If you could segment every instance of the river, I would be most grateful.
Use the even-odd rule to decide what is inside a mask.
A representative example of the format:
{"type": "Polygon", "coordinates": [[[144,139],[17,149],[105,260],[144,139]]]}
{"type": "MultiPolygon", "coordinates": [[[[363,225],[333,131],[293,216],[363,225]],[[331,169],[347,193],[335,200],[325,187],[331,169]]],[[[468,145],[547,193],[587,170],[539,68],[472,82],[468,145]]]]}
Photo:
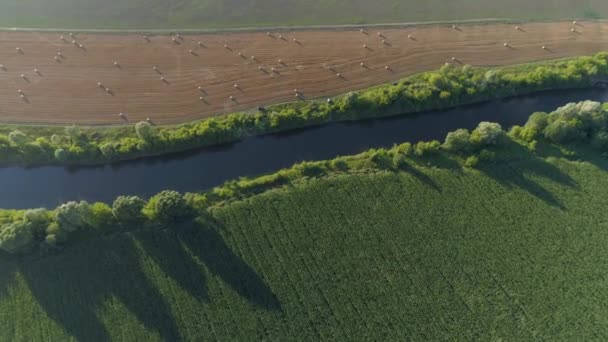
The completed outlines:
{"type": "Polygon", "coordinates": [[[481,121],[499,122],[504,128],[525,123],[530,114],[537,111],[550,111],[569,102],[588,100],[608,102],[608,89],[602,88],[575,90],[552,91],[442,110],[382,119],[332,124],[282,133],[249,138],[232,144],[160,157],[153,157],[103,166],[87,167],[59,167],[55,166],[30,168],[8,167],[0,169],[0,207],[9,209],[42,207],[53,208],[66,201],[79,200],[111,202],[119,195],[138,195],[145,198],[166,189],[173,189],[181,192],[205,190],[241,176],[262,174],[290,166],[299,161],[329,159],[341,155],[357,154],[370,148],[387,147],[400,142],[438,139],[442,140],[448,132],[461,128],[473,129],[481,121]]]}

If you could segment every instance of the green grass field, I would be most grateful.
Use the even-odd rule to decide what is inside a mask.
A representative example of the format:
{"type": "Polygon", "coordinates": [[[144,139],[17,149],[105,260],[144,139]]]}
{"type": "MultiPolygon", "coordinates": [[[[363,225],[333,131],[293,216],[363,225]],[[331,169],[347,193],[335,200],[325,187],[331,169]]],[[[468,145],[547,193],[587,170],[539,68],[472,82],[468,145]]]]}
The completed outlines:
{"type": "Polygon", "coordinates": [[[582,149],[573,154],[547,145],[534,153],[521,151],[475,170],[462,168],[452,160],[439,157],[422,166],[412,163],[402,171],[381,171],[340,174],[307,181],[214,208],[211,216],[190,224],[162,231],[139,231],[83,241],[54,256],[0,261],[0,341],[80,341],[241,340],[605,340],[608,336],[608,211],[608,162],[598,154],[582,149]]]}
{"type": "Polygon", "coordinates": [[[312,0],[308,1],[276,0],[249,1],[241,0],[55,0],[51,2],[42,0],[3,0],[0,4],[0,26],[10,27],[65,28],[212,28],[287,25],[352,24],[497,18],[536,19],[548,19],[580,17],[587,18],[602,18],[608,16],[608,2],[601,0],[522,0],[500,1],[474,0],[381,0],[377,1],[357,0],[312,0]]]}

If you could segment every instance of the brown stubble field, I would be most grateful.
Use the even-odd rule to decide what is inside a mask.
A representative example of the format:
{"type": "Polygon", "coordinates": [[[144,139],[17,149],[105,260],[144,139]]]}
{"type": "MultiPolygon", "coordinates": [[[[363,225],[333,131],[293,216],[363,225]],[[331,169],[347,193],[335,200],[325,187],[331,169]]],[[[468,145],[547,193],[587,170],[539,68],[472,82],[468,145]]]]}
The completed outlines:
{"type": "Polygon", "coordinates": [[[171,35],[156,35],[145,38],[137,34],[87,34],[75,32],[74,38],[65,33],[63,42],[58,33],[16,32],[0,32],[0,62],[4,67],[0,72],[0,123],[111,125],[137,122],[149,118],[156,124],[173,124],[282,102],[326,97],[394,81],[409,75],[437,69],[447,62],[477,66],[497,66],[591,54],[608,49],[608,23],[595,22],[522,23],[518,31],[515,24],[472,24],[458,26],[455,30],[451,25],[417,26],[399,28],[369,29],[363,33],[358,29],[313,30],[270,32],[246,32],[215,34],[171,35]],[[83,48],[73,45],[72,38],[83,48]]]}

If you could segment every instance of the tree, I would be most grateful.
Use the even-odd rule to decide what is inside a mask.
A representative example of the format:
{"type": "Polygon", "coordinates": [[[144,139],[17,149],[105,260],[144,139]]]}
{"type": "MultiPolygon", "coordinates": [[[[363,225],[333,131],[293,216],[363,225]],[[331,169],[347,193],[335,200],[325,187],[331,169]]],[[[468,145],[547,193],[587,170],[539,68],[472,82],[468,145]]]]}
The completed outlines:
{"type": "Polygon", "coordinates": [[[560,118],[550,123],[545,129],[544,132],[545,137],[550,140],[554,142],[566,142],[570,141],[575,140],[582,137],[583,132],[581,131],[582,123],[580,120],[574,119],[568,120],[560,118]]]}
{"type": "Polygon", "coordinates": [[[18,130],[13,130],[15,131],[10,132],[8,136],[9,141],[13,144],[19,146],[23,145],[28,142],[28,138],[25,134],[18,130]]]}
{"type": "Polygon", "coordinates": [[[501,127],[498,123],[485,122],[481,122],[477,127],[471,134],[471,140],[475,145],[484,146],[497,145],[501,144],[504,140],[505,134],[501,127]]]}
{"type": "Polygon", "coordinates": [[[525,125],[525,127],[529,127],[539,132],[542,132],[548,124],[548,114],[543,112],[535,112],[530,116],[525,125]]]}
{"type": "Polygon", "coordinates": [[[444,142],[443,147],[447,150],[455,152],[464,152],[470,149],[471,145],[470,138],[470,132],[466,129],[458,129],[458,130],[448,133],[446,137],[444,142]]]}
{"type": "Polygon", "coordinates": [[[55,218],[61,230],[68,232],[72,232],[81,229],[89,224],[91,217],[91,209],[89,204],[85,201],[77,202],[71,201],[62,205],[55,210],[55,218]]]}
{"type": "Polygon", "coordinates": [[[435,140],[427,142],[423,141],[418,142],[415,146],[414,149],[415,154],[419,156],[423,156],[435,154],[439,151],[441,144],[439,141],[435,140]]]}
{"type": "Polygon", "coordinates": [[[154,134],[152,125],[148,122],[142,121],[143,122],[138,122],[135,126],[135,130],[138,137],[143,140],[143,141],[148,142],[152,141],[154,137],[154,134]]]}
{"type": "Polygon", "coordinates": [[[182,220],[188,217],[191,212],[187,204],[182,195],[175,191],[169,190],[165,190],[151,198],[146,208],[152,217],[153,218],[158,220],[163,223],[170,223],[182,220]]]}
{"type": "Polygon", "coordinates": [[[143,217],[142,210],[146,203],[144,200],[137,196],[120,196],[113,202],[112,211],[115,218],[122,222],[130,223],[140,221],[143,217]]]}
{"type": "Polygon", "coordinates": [[[33,237],[33,226],[31,222],[16,221],[0,229],[0,249],[12,254],[26,251],[32,244],[34,240],[33,237]]]}

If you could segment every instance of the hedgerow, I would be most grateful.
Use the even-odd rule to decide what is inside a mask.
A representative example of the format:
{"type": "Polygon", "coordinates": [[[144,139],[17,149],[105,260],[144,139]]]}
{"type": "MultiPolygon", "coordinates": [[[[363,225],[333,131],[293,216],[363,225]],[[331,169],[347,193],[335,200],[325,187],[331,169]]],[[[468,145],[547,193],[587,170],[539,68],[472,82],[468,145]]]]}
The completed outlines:
{"type": "MultiPolygon", "coordinates": [[[[445,66],[438,71],[425,73],[407,78],[402,81],[365,90],[353,92],[326,101],[309,101],[270,106],[254,113],[235,113],[176,126],[156,127],[147,122],[139,122],[132,128],[110,128],[98,129],[69,126],[63,132],[52,128],[38,129],[16,126],[0,126],[0,152],[0,164],[97,164],[149,155],[160,154],[235,141],[244,137],[339,121],[344,121],[418,112],[551,89],[589,87],[608,75],[608,53],[600,53],[593,56],[499,69],[445,66]]],[[[552,127],[568,136],[559,139],[569,139],[569,134],[563,130],[568,122],[558,121],[552,127]]]]}

